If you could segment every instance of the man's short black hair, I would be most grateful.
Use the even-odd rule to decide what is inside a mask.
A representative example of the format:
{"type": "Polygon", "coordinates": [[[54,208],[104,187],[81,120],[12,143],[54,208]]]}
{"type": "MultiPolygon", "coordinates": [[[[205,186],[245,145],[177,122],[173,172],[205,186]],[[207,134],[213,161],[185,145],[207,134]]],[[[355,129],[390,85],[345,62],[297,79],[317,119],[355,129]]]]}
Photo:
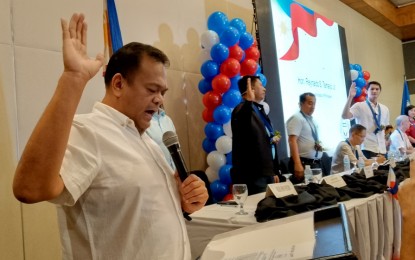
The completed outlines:
{"type": "Polygon", "coordinates": [[[112,55],[107,66],[105,73],[105,85],[109,86],[114,75],[119,73],[130,83],[132,79],[132,75],[138,70],[141,64],[143,56],[146,55],[154,59],[155,61],[163,63],[166,67],[169,66],[169,60],[167,56],[160,50],[150,45],[145,44],[137,42],[132,42],[122,47],[112,55]]]}
{"type": "Polygon", "coordinates": [[[360,133],[365,130],[367,130],[365,129],[367,128],[362,125],[358,124],[354,124],[354,125],[350,127],[349,132],[349,136],[350,136],[354,133],[360,133]]]}
{"type": "Polygon", "coordinates": [[[315,97],[315,96],[314,94],[310,92],[305,92],[307,93],[304,93],[299,96],[299,100],[300,104],[303,104],[306,100],[307,96],[315,97]]]}
{"type": "Polygon", "coordinates": [[[372,85],[378,85],[380,89],[381,92],[382,88],[382,87],[380,83],[376,81],[371,81],[367,83],[367,88],[369,91],[370,85],[374,84],[372,85]]]}
{"type": "Polygon", "coordinates": [[[238,81],[238,85],[241,95],[245,94],[245,93],[247,90],[247,83],[248,79],[251,79],[251,86],[253,85],[256,80],[260,80],[261,79],[257,76],[251,75],[245,75],[238,81]]]}

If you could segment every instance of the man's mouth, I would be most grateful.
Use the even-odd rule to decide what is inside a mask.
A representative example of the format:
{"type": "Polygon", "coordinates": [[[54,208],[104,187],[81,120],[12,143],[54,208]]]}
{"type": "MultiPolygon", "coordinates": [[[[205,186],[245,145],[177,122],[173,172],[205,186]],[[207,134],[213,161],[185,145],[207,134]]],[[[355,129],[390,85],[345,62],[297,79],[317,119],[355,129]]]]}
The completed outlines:
{"type": "Polygon", "coordinates": [[[145,113],[149,115],[151,118],[155,112],[156,114],[156,110],[148,109],[150,110],[146,110],[145,113]]]}

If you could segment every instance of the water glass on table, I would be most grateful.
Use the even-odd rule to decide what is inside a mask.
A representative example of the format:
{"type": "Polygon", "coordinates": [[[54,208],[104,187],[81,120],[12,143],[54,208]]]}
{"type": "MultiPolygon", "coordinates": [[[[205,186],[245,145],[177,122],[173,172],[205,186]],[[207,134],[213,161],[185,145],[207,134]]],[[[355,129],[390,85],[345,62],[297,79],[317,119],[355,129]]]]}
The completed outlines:
{"type": "Polygon", "coordinates": [[[243,208],[244,203],[247,198],[248,194],[248,189],[246,184],[233,184],[232,191],[234,201],[236,201],[240,206],[240,211],[235,214],[240,215],[247,215],[248,213],[249,212],[245,212],[243,208]]]}

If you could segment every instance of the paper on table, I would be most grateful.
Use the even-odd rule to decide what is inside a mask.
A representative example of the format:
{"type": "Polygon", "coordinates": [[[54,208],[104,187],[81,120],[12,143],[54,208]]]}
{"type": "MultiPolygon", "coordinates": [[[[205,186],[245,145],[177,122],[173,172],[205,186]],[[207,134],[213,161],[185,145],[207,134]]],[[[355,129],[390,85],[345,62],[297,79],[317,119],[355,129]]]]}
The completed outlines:
{"type": "Polygon", "coordinates": [[[250,226],[216,236],[207,246],[202,256],[202,260],[211,259],[270,259],[308,259],[312,258],[315,242],[315,238],[313,212],[308,212],[291,217],[289,221],[280,220],[276,220],[250,226]]]}

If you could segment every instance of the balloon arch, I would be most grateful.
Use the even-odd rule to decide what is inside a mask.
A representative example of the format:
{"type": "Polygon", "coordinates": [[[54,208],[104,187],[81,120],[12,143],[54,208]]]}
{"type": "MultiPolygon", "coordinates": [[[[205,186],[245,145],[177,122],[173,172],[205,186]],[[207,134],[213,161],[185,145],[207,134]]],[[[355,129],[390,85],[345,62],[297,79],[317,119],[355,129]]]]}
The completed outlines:
{"type": "Polygon", "coordinates": [[[261,80],[263,85],[266,86],[266,78],[262,73],[258,62],[260,55],[256,42],[252,35],[246,31],[246,25],[243,20],[236,18],[229,21],[226,15],[222,12],[214,12],[208,18],[207,24],[208,30],[201,35],[201,45],[202,49],[200,57],[202,61],[200,70],[203,77],[198,86],[199,90],[203,95],[202,101],[205,107],[202,117],[206,124],[204,131],[206,136],[201,145],[207,154],[207,161],[208,167],[205,172],[211,184],[211,190],[215,201],[231,199],[230,188],[232,184],[230,173],[232,166],[232,141],[231,118],[232,110],[243,100],[237,83],[241,76],[248,75],[257,75],[261,80]]]}
{"type": "MultiPolygon", "coordinates": [[[[243,75],[257,75],[265,88],[267,82],[266,78],[261,72],[261,68],[258,63],[260,56],[256,41],[250,33],[246,31],[246,24],[239,18],[235,18],[229,21],[227,16],[222,12],[213,12],[208,18],[207,23],[208,30],[201,34],[201,52],[200,57],[202,64],[200,70],[203,78],[198,85],[199,90],[203,95],[202,101],[205,107],[202,117],[206,124],[204,131],[206,136],[202,143],[203,150],[207,153],[207,161],[208,167],[205,171],[210,183],[210,187],[215,201],[232,199],[230,192],[232,183],[230,172],[232,165],[232,139],[231,118],[232,110],[243,100],[237,82],[243,75]]],[[[350,64],[351,80],[356,83],[356,91],[355,102],[361,102],[365,100],[367,95],[367,83],[371,74],[367,71],[363,71],[359,64],[350,64]]],[[[269,105],[263,101],[265,111],[269,113],[269,105]]]]}

